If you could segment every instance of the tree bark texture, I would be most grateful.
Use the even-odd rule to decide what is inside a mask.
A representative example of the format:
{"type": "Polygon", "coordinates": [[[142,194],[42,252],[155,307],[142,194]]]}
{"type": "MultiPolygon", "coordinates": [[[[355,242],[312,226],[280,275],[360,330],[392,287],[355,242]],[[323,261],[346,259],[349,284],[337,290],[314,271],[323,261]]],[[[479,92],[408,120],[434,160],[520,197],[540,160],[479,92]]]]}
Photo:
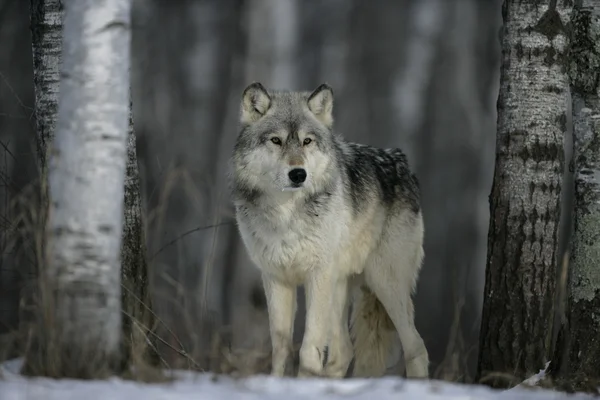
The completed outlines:
{"type": "Polygon", "coordinates": [[[34,71],[35,107],[35,113],[38,137],[38,153],[41,167],[46,168],[46,152],[53,137],[57,117],[58,97],[60,84],[59,71],[61,60],[62,22],[63,6],[64,0],[31,0],[31,25],[34,71]]]}
{"type": "Polygon", "coordinates": [[[35,161],[38,171],[39,185],[34,188],[39,192],[32,196],[37,212],[29,228],[33,238],[30,253],[34,267],[28,274],[23,274],[19,297],[19,336],[25,351],[33,353],[26,365],[25,372],[34,373],[39,367],[28,368],[36,363],[32,362],[34,353],[39,353],[37,313],[41,304],[41,297],[39,281],[45,243],[39,232],[44,232],[48,215],[47,163],[49,148],[54,137],[59,99],[64,7],[62,0],[31,0],[29,4],[29,16],[33,62],[33,81],[36,148],[37,157],[35,161]]]}
{"type": "Polygon", "coordinates": [[[568,289],[568,338],[569,347],[567,355],[566,371],[569,376],[577,376],[598,382],[600,378],[600,83],[600,0],[581,0],[576,2],[571,15],[571,39],[568,64],[568,71],[571,84],[574,143],[575,190],[574,211],[574,227],[571,246],[570,273],[568,289]]]}
{"type": "Polygon", "coordinates": [[[46,264],[43,277],[46,312],[46,333],[43,338],[49,356],[40,373],[45,375],[87,378],[109,375],[117,366],[121,342],[121,287],[119,255],[121,240],[129,108],[130,0],[70,0],[65,2],[64,28],[62,48],[61,87],[56,128],[49,165],[49,185],[50,207],[47,231],[46,264]]]}
{"type": "Polygon", "coordinates": [[[122,233],[121,256],[122,304],[123,332],[125,348],[125,363],[132,363],[149,361],[156,362],[155,339],[152,335],[154,327],[154,314],[152,310],[152,302],[148,291],[149,287],[149,277],[146,260],[146,248],[141,209],[140,185],[136,151],[136,136],[134,130],[132,107],[130,104],[129,123],[129,129],[127,143],[127,159],[124,192],[123,229],[122,233]]]}
{"type": "Polygon", "coordinates": [[[524,376],[538,372],[549,358],[553,321],[553,304],[556,272],[561,183],[564,166],[564,153],[563,142],[566,129],[566,110],[568,98],[568,81],[563,62],[567,43],[565,28],[570,11],[562,1],[505,0],[503,7],[503,20],[501,86],[497,105],[498,113],[495,172],[490,202],[490,224],[488,238],[488,256],[481,328],[478,378],[499,387],[504,384],[498,379],[488,380],[488,374],[497,373],[512,375],[519,383],[524,376]]]}

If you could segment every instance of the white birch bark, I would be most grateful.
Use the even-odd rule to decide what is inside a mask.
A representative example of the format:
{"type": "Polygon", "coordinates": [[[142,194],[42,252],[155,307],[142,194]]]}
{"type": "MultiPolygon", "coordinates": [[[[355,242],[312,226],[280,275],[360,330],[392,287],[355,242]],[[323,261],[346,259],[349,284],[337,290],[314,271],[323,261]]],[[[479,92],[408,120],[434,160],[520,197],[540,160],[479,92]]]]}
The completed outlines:
{"type": "Polygon", "coordinates": [[[57,357],[55,373],[61,376],[91,377],[110,373],[118,356],[121,337],[121,324],[120,251],[123,214],[124,182],[127,151],[127,136],[129,121],[130,0],[65,0],[64,27],[59,110],[49,169],[50,209],[47,232],[47,246],[45,275],[48,293],[52,297],[53,319],[51,327],[57,357]]]}

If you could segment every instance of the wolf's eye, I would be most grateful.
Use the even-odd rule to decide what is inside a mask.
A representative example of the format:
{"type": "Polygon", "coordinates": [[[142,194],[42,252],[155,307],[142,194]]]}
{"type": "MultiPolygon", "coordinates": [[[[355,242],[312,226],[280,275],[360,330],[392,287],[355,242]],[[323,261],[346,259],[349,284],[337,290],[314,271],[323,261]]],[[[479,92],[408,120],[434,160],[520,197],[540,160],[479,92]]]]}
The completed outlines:
{"type": "Polygon", "coordinates": [[[277,145],[281,145],[282,143],[281,144],[281,139],[277,137],[273,137],[272,139],[271,137],[271,141],[275,144],[277,145]]]}
{"type": "Polygon", "coordinates": [[[312,141],[312,139],[310,138],[305,138],[303,142],[303,145],[307,145],[311,143],[312,141]]]}

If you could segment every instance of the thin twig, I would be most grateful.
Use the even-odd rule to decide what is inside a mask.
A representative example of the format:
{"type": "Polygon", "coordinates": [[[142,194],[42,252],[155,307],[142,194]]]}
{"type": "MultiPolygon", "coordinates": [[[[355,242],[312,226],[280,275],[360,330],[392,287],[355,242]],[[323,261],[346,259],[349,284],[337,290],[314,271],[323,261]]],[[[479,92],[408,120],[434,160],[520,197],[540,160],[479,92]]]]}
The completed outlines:
{"type": "MultiPolygon", "coordinates": [[[[162,357],[161,357],[159,352],[157,348],[154,344],[149,338],[147,333],[143,332],[145,330],[143,329],[148,329],[148,328],[142,325],[138,320],[134,319],[133,318],[133,323],[141,330],[143,335],[144,335],[147,345],[151,347],[155,353],[156,354],[157,354],[160,360],[167,369],[171,369],[171,368],[167,361],[162,357]]],[[[133,343],[133,339],[131,339],[132,341],[133,343]]],[[[133,332],[132,335],[130,336],[133,336],[133,332]]]]}
{"type": "Polygon", "coordinates": [[[23,109],[32,110],[34,109],[31,107],[25,106],[25,105],[14,89],[10,84],[8,80],[4,74],[0,71],[0,76],[9,90],[14,96],[16,99],[18,103],[23,109]]]}
{"type": "Polygon", "coordinates": [[[136,321],[139,326],[147,331],[147,333],[152,335],[162,343],[177,353],[185,358],[194,365],[197,369],[202,370],[202,369],[198,363],[190,357],[186,351],[182,349],[178,349],[173,346],[150,329],[143,324],[137,320],[131,315],[124,310],[120,310],[133,321],[136,321]]]}
{"type": "MultiPolygon", "coordinates": [[[[16,159],[14,155],[12,153],[8,148],[8,145],[4,143],[0,139],[0,144],[11,157],[16,161],[16,159]]],[[[1,113],[0,115],[2,115],[1,113]]],[[[10,142],[9,143],[10,145],[10,142]]]]}
{"type": "Polygon", "coordinates": [[[162,324],[169,334],[171,334],[178,344],[183,351],[186,351],[185,347],[178,337],[160,317],[138,297],[128,288],[125,285],[121,284],[122,288],[123,288],[136,300],[143,305],[146,310],[150,312],[153,317],[161,324],[162,324]]]}
{"type": "Polygon", "coordinates": [[[192,229],[185,232],[180,235],[174,239],[164,245],[154,254],[150,258],[150,262],[160,253],[166,248],[172,245],[184,237],[192,233],[203,230],[214,228],[225,225],[233,225],[233,221],[227,221],[211,225],[203,226],[192,229]]]}

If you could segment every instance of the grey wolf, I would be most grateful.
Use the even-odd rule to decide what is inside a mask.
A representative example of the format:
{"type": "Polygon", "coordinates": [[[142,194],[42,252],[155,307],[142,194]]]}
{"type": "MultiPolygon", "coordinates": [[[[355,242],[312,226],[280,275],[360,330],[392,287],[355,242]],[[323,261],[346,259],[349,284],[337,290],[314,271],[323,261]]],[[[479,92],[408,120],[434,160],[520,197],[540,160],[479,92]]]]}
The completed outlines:
{"type": "Polygon", "coordinates": [[[260,269],[267,301],[272,347],[272,375],[284,376],[289,361],[296,307],[296,287],[304,284],[307,308],[305,330],[300,352],[299,376],[344,377],[354,356],[354,376],[370,377],[384,375],[388,356],[402,344],[407,378],[428,378],[428,352],[414,324],[413,295],[424,255],[423,246],[424,230],[417,180],[409,169],[406,157],[400,149],[381,149],[345,141],[333,129],[333,89],[324,83],[312,92],[268,91],[259,83],[253,83],[244,90],[241,101],[240,130],[231,158],[232,190],[239,231],[251,259],[260,269]],[[348,316],[351,303],[350,325],[348,316]]]}

